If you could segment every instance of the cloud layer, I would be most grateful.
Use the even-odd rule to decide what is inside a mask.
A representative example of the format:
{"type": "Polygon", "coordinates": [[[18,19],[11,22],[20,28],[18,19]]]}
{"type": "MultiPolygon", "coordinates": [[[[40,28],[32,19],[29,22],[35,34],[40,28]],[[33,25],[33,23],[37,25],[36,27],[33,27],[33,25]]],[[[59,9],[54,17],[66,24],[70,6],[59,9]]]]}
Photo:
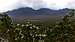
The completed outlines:
{"type": "Polygon", "coordinates": [[[6,11],[15,9],[23,7],[30,7],[36,10],[42,8],[48,8],[57,10],[57,9],[70,8],[75,9],[75,0],[0,0],[0,12],[5,12],[6,11]]]}

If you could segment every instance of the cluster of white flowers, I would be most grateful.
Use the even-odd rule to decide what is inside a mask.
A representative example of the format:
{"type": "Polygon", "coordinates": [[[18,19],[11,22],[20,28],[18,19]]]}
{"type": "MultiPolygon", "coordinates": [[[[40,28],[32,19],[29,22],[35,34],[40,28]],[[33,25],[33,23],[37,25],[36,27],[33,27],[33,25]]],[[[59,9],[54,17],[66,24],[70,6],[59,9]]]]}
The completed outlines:
{"type": "Polygon", "coordinates": [[[46,37],[48,35],[44,34],[36,34],[36,36],[40,36],[41,38],[41,36],[46,37]]]}
{"type": "Polygon", "coordinates": [[[5,38],[0,37],[0,42],[9,42],[8,39],[3,39],[5,38]]]}
{"type": "MultiPolygon", "coordinates": [[[[18,35],[21,35],[21,39],[25,38],[24,37],[23,33],[22,35],[22,30],[18,30],[20,31],[18,35]]],[[[16,40],[20,39],[19,38],[19,36],[14,39],[16,40]]]]}
{"type": "Polygon", "coordinates": [[[15,33],[17,29],[18,30],[18,34],[16,35],[21,35],[21,37],[18,36],[14,39],[17,40],[20,38],[22,39],[26,36],[22,33],[24,31],[21,29],[26,28],[27,28],[27,27],[31,29],[30,31],[31,31],[29,35],[31,35],[34,39],[34,36],[37,36],[42,37],[40,36],[45,37],[48,35],[44,34],[37,34],[37,32],[35,31],[41,28],[37,26],[32,24],[29,22],[26,23],[28,24],[16,24],[16,27],[14,31],[15,33]],[[35,30],[35,29],[36,29],[36,30],[35,30]]]}
{"type": "Polygon", "coordinates": [[[16,28],[15,30],[22,30],[20,28],[16,28]]]}
{"type": "Polygon", "coordinates": [[[20,30],[19,35],[21,35],[21,39],[25,38],[24,37],[24,34],[23,36],[22,31],[21,32],[20,30]]]}

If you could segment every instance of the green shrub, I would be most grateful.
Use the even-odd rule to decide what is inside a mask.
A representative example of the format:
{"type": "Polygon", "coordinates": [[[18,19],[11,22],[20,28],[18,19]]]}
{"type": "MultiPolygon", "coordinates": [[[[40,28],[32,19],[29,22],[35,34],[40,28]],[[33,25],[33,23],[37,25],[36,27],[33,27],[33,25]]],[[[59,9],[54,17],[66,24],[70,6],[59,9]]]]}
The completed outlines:
{"type": "Polygon", "coordinates": [[[59,22],[53,25],[45,26],[40,26],[40,27],[30,23],[29,21],[27,22],[25,23],[27,24],[15,24],[13,23],[11,18],[6,14],[8,13],[4,13],[0,14],[0,39],[1,37],[5,39],[3,40],[9,40],[6,42],[74,42],[75,40],[75,24],[73,20],[72,19],[73,15],[74,17],[74,13],[75,11],[73,10],[72,10],[67,14],[69,15],[64,16],[64,17],[61,22],[59,22]],[[5,36],[5,37],[4,38],[4,36],[5,36]]]}

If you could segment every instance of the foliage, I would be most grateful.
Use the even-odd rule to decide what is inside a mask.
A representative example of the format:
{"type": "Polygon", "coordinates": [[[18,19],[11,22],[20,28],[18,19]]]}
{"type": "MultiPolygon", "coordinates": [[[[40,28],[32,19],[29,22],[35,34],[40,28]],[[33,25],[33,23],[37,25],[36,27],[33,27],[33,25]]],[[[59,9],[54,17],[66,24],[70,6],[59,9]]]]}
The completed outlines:
{"type": "Polygon", "coordinates": [[[42,25],[44,26],[37,26],[33,24],[30,24],[32,23],[28,21],[24,24],[13,24],[12,20],[11,19],[7,14],[8,13],[4,13],[0,14],[0,40],[2,41],[1,37],[2,39],[3,37],[4,41],[9,42],[74,42],[75,40],[75,24],[73,20],[72,19],[73,15],[74,17],[74,10],[72,10],[68,13],[67,14],[69,15],[63,16],[65,17],[61,20],[63,21],[60,21],[60,22],[53,25],[46,26],[42,25]]]}

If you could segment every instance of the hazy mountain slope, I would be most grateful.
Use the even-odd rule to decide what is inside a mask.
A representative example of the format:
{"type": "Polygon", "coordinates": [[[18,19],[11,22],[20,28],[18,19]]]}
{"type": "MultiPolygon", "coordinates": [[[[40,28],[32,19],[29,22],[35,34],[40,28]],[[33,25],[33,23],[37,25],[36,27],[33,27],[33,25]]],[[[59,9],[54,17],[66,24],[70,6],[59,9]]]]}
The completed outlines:
{"type": "Polygon", "coordinates": [[[60,9],[60,10],[52,10],[52,9],[43,8],[38,10],[33,10],[32,8],[28,8],[27,6],[26,8],[20,8],[12,11],[8,11],[8,15],[10,15],[14,19],[14,21],[19,21],[20,22],[20,21],[23,22],[24,20],[28,20],[29,19],[33,21],[42,21],[43,22],[43,21],[47,21],[52,19],[52,21],[54,21],[58,19],[58,17],[60,18],[59,16],[67,15],[66,14],[70,9],[65,8],[65,9],[60,9]],[[54,20],[53,19],[54,19],[54,20]]]}

